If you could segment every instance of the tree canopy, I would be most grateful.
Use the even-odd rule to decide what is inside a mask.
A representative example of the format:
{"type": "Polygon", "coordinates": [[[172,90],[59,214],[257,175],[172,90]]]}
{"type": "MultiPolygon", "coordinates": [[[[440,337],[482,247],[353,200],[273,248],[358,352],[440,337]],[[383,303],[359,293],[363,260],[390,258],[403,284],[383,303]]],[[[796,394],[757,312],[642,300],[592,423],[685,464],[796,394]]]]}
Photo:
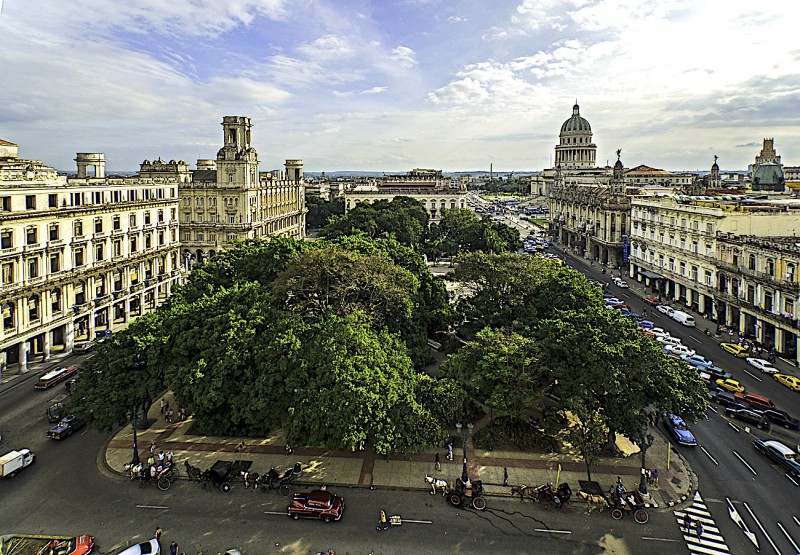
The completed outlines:
{"type": "Polygon", "coordinates": [[[401,243],[416,248],[420,245],[428,226],[428,214],[422,204],[409,197],[397,196],[390,201],[384,200],[360,203],[343,215],[335,218],[322,229],[321,233],[323,237],[333,239],[359,232],[363,233],[367,236],[374,239],[392,235],[401,243]]]}

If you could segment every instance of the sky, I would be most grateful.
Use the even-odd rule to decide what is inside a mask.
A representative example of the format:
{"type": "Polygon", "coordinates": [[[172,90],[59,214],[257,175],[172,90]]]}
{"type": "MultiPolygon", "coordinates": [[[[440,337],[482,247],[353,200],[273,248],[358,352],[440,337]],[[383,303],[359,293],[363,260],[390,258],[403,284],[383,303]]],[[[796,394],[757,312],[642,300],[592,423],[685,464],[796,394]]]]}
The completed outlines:
{"type": "Polygon", "coordinates": [[[362,170],[402,172],[419,167],[445,170],[530,171],[550,167],[561,124],[570,116],[575,100],[593,129],[599,163],[612,162],[619,147],[626,167],[642,164],[665,169],[709,169],[716,153],[722,170],[744,170],[757,154],[763,138],[772,137],[785,165],[800,165],[800,41],[797,29],[800,1],[783,0],[401,0],[0,0],[0,138],[20,145],[20,157],[38,159],[61,170],[74,169],[75,152],[105,152],[110,170],[136,170],[144,158],[184,159],[193,165],[198,158],[214,158],[222,142],[221,117],[231,114],[253,118],[252,138],[264,170],[279,168],[287,158],[303,158],[306,171],[362,170]]]}

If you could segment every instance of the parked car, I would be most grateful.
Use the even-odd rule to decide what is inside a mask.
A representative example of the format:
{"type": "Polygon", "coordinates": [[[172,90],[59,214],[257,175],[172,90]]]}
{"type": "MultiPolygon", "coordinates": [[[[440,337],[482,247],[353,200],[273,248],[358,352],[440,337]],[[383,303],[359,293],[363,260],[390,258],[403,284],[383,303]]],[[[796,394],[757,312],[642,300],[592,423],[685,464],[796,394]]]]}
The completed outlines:
{"type": "Polygon", "coordinates": [[[682,343],[681,339],[667,334],[666,335],[658,336],[655,339],[665,345],[681,345],[682,343]]]}
{"type": "Polygon", "coordinates": [[[658,311],[667,315],[670,316],[674,313],[674,309],[669,306],[665,305],[657,305],[656,308],[658,311]]]}
{"type": "Polygon", "coordinates": [[[90,353],[94,346],[94,342],[87,342],[75,344],[73,349],[73,353],[79,355],[86,354],[90,353]]]}
{"type": "MultiPolygon", "coordinates": [[[[620,312],[622,316],[632,318],[637,320],[637,321],[641,319],[642,317],[641,315],[631,311],[632,310],[626,309],[621,309],[620,312]]],[[[614,307],[617,308],[619,307],[614,307]]]]}
{"type": "Polygon", "coordinates": [[[746,358],[749,354],[749,348],[733,343],[726,343],[724,342],[720,344],[722,349],[740,358],[746,358]]]}
{"type": "Polygon", "coordinates": [[[643,297],[643,301],[649,305],[657,307],[659,304],[659,300],[655,297],[649,296],[645,296],[647,297],[643,297]]]}
{"type": "Polygon", "coordinates": [[[692,355],[682,355],[680,358],[689,364],[694,367],[703,368],[713,367],[713,362],[698,354],[694,354],[692,355]]]}
{"type": "Polygon", "coordinates": [[[745,388],[736,380],[730,378],[726,379],[717,379],[715,382],[718,386],[726,390],[734,393],[743,392],[745,391],[745,388]]]}
{"type": "Polygon", "coordinates": [[[780,425],[787,429],[792,429],[796,430],[800,429],[800,420],[793,417],[783,410],[775,409],[768,409],[764,411],[765,416],[769,419],[771,423],[780,425]]]}
{"type": "Polygon", "coordinates": [[[667,414],[665,421],[667,429],[678,444],[688,446],[696,446],[697,444],[696,440],[683,419],[679,416],[672,414],[667,414]]]}
{"type": "Polygon", "coordinates": [[[723,370],[723,369],[717,366],[712,366],[705,368],[704,371],[709,373],[714,379],[727,379],[732,378],[732,374],[723,370]]]}
{"type": "Polygon", "coordinates": [[[756,409],[761,410],[774,409],[776,408],[773,402],[767,398],[756,394],[740,392],[735,394],[736,397],[746,404],[756,409]]]}
{"type": "Polygon", "coordinates": [[[51,540],[38,551],[36,555],[88,555],[93,551],[94,543],[94,537],[87,535],[83,535],[70,538],[56,538],[51,540]]]}
{"type": "Polygon", "coordinates": [[[605,304],[615,306],[623,304],[623,301],[622,301],[617,298],[613,297],[609,298],[605,298],[605,304]]]}
{"type": "Polygon", "coordinates": [[[741,408],[745,408],[744,405],[739,402],[731,392],[724,390],[719,390],[710,392],[710,400],[715,403],[723,407],[741,408]]]}
{"type": "Polygon", "coordinates": [[[784,374],[779,373],[772,375],[776,380],[783,385],[795,391],[800,391],[800,379],[796,377],[784,374]]]}
{"type": "Polygon", "coordinates": [[[85,426],[85,422],[73,415],[69,415],[61,419],[61,420],[58,424],[50,429],[46,434],[48,438],[59,440],[68,437],[85,426]]]}
{"type": "Polygon", "coordinates": [[[344,499],[326,490],[314,490],[307,493],[295,493],[292,501],[288,508],[288,515],[294,519],[305,518],[313,518],[322,520],[325,522],[337,521],[341,519],[344,509],[344,499]]]}
{"type": "Polygon", "coordinates": [[[158,540],[155,538],[132,546],[118,553],[117,555],[160,555],[160,548],[158,540]]]}
{"type": "Polygon", "coordinates": [[[747,363],[764,373],[769,374],[777,374],[778,370],[769,362],[759,358],[749,357],[745,359],[747,363]]]}
{"type": "Polygon", "coordinates": [[[692,316],[687,313],[680,311],[675,310],[669,314],[670,317],[683,325],[689,327],[693,327],[696,325],[695,320],[692,316]]]}
{"type": "Polygon", "coordinates": [[[677,344],[666,344],[665,347],[665,351],[669,354],[673,354],[678,356],[687,355],[694,355],[695,351],[683,345],[677,344]]]}
{"type": "Polygon", "coordinates": [[[800,463],[798,460],[797,454],[784,444],[774,440],[763,441],[761,440],[756,440],[752,442],[754,446],[760,453],[767,456],[782,467],[789,475],[795,478],[800,478],[800,463]]]}
{"type": "Polygon", "coordinates": [[[739,408],[729,407],[725,409],[725,413],[728,417],[750,423],[763,430],[770,430],[770,424],[763,412],[748,408],[739,408]]]}
{"type": "Polygon", "coordinates": [[[629,288],[628,284],[626,282],[619,278],[612,278],[612,282],[617,286],[621,288],[625,288],[625,289],[629,288]]]}
{"type": "Polygon", "coordinates": [[[637,326],[643,329],[648,330],[653,328],[655,323],[649,320],[640,320],[637,324],[637,326]]]}

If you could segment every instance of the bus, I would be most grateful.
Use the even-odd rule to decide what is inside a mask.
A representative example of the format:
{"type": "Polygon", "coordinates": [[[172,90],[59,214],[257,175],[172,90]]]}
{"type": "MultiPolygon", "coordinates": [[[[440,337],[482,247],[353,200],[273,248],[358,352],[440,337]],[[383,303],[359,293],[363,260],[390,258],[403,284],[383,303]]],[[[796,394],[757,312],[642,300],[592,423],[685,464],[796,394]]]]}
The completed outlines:
{"type": "Polygon", "coordinates": [[[78,371],[78,366],[70,366],[48,372],[40,377],[36,384],[34,385],[34,389],[40,390],[47,389],[76,375],[78,371]]]}

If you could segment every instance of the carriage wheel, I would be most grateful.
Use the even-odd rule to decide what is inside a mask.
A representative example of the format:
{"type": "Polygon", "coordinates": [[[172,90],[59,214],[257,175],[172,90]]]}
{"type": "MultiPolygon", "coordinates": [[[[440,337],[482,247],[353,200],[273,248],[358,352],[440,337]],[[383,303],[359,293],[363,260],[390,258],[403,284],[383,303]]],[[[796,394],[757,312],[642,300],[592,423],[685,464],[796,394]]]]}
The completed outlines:
{"type": "Polygon", "coordinates": [[[482,497],[475,497],[472,501],[472,507],[477,510],[481,511],[485,509],[486,507],[486,500],[482,497]]]}
{"type": "Polygon", "coordinates": [[[623,515],[623,514],[622,510],[618,508],[615,508],[611,510],[611,516],[614,520],[618,520],[622,519],[623,515]]]}
{"type": "Polygon", "coordinates": [[[291,488],[288,484],[284,484],[279,487],[278,491],[280,495],[285,497],[289,495],[291,492],[291,488]]]}
{"type": "Polygon", "coordinates": [[[458,507],[461,505],[462,499],[460,495],[455,493],[449,495],[448,500],[449,501],[451,505],[458,507]]]}
{"type": "Polygon", "coordinates": [[[220,485],[220,489],[222,493],[228,493],[231,491],[232,487],[231,483],[227,482],[224,482],[220,485]]]}
{"type": "Polygon", "coordinates": [[[643,524],[647,523],[649,519],[649,515],[644,509],[639,509],[634,512],[634,518],[639,524],[643,524]]]}
{"type": "Polygon", "coordinates": [[[164,477],[160,478],[159,477],[157,484],[159,489],[163,491],[167,491],[171,486],[171,482],[168,478],[164,477]]]}

